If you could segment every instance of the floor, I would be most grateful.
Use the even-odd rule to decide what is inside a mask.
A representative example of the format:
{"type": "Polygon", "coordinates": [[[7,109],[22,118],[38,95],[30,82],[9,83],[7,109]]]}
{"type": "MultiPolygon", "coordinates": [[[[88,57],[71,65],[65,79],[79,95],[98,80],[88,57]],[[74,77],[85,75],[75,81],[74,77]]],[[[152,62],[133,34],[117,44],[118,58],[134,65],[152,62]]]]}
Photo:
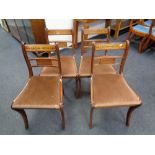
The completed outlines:
{"type": "MultiPolygon", "coordinates": [[[[27,80],[28,76],[28,71],[21,50],[20,44],[7,33],[4,30],[0,29],[0,97],[0,134],[23,134],[57,134],[63,135],[95,134],[99,135],[103,134],[105,135],[109,134],[111,135],[119,134],[123,135],[134,134],[155,134],[155,51],[149,50],[142,54],[137,54],[137,44],[131,44],[128,59],[125,68],[125,76],[128,82],[131,86],[137,93],[141,97],[143,102],[143,106],[133,112],[131,126],[126,128],[125,123],[127,108],[113,108],[96,110],[94,113],[93,128],[89,130],[89,115],[90,107],[89,84],[89,79],[82,79],[82,85],[83,95],[79,100],[74,97],[75,84],[75,80],[65,80],[63,83],[65,92],[64,101],[64,107],[66,123],[66,129],[64,130],[61,129],[61,122],[59,112],[54,110],[26,110],[28,116],[30,129],[25,131],[23,121],[20,115],[12,110],[11,109],[11,103],[13,100],[23,88],[27,80]]],[[[80,59],[80,46],[76,51],[77,55],[76,56],[78,64],[80,59]]],[[[124,40],[127,34],[122,34],[118,40],[124,40]]],[[[68,52],[64,51],[62,52],[65,54],[68,52]]]]}

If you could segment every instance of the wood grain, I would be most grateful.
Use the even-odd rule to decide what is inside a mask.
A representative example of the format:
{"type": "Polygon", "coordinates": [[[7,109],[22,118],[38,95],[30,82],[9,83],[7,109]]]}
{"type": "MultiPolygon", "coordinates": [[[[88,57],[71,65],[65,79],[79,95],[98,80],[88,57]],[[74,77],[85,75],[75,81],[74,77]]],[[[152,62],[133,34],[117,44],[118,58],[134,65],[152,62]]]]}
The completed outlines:
{"type": "Polygon", "coordinates": [[[51,29],[47,30],[49,36],[50,35],[72,35],[72,30],[70,29],[58,29],[50,30],[51,29]]]}
{"type": "Polygon", "coordinates": [[[26,44],[25,47],[25,51],[28,52],[41,52],[45,51],[48,52],[55,51],[55,46],[54,45],[40,44],[26,44]]]}
{"type": "Polygon", "coordinates": [[[95,50],[98,50],[96,51],[101,50],[119,50],[127,48],[126,47],[126,43],[124,42],[120,43],[96,43],[95,50]]]}

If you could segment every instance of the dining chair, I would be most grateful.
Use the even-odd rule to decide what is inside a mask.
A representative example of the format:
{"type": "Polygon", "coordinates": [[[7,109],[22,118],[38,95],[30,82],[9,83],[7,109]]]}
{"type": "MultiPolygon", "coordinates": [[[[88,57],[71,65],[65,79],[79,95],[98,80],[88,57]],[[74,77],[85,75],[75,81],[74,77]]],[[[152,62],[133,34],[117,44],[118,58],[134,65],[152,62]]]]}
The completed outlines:
{"type": "MultiPolygon", "coordinates": [[[[59,30],[53,29],[46,29],[46,39],[48,44],[50,44],[57,43],[59,47],[60,48],[64,49],[68,49],[71,54],[67,55],[63,55],[62,53],[64,52],[61,52],[60,57],[62,72],[62,78],[74,78],[76,82],[76,96],[78,96],[78,74],[76,62],[75,57],[74,37],[74,34],[72,29],[57,29],[59,30]],[[49,38],[51,35],[51,38],[55,36],[71,36],[72,38],[72,40],[71,41],[67,40],[54,40],[50,41],[49,38]]],[[[54,68],[47,67],[43,67],[41,72],[40,76],[52,76],[57,74],[57,73],[54,68]]],[[[49,57],[53,57],[52,54],[49,54],[49,57]]]]}
{"type": "MultiPolygon", "coordinates": [[[[101,29],[83,29],[82,32],[81,38],[82,42],[81,43],[81,57],[79,71],[79,79],[80,93],[81,91],[81,78],[90,78],[91,76],[91,55],[87,55],[90,54],[87,52],[88,48],[91,48],[92,46],[92,42],[94,42],[94,41],[99,43],[104,42],[110,42],[110,38],[109,40],[110,34],[110,28],[103,28],[101,29]],[[85,35],[89,36],[92,35],[103,35],[103,38],[101,39],[85,39],[85,35]],[[106,39],[105,37],[106,35],[106,39]]],[[[113,73],[115,73],[115,69],[110,65],[109,64],[107,65],[95,66],[94,71],[95,74],[113,73]]],[[[107,50],[103,51],[105,55],[106,55],[107,50]]]]}
{"type": "MultiPolygon", "coordinates": [[[[152,21],[149,32],[149,35],[143,46],[143,50],[145,50],[148,46],[148,45],[151,41],[155,41],[155,21],[153,18],[152,20],[148,20],[151,21],[152,21]]],[[[149,22],[149,23],[150,23],[151,22],[149,22]]]]}
{"type": "Polygon", "coordinates": [[[28,129],[29,125],[28,123],[28,119],[26,114],[25,109],[54,109],[59,110],[61,115],[62,121],[62,126],[63,130],[65,127],[65,123],[63,107],[63,92],[62,83],[61,64],[59,50],[58,45],[38,44],[22,44],[22,49],[25,60],[28,68],[29,74],[29,78],[24,88],[23,89],[15,99],[12,104],[11,108],[21,114],[22,117],[24,121],[25,127],[25,129],[28,129]],[[40,76],[35,73],[34,75],[34,68],[41,68],[43,67],[48,67],[55,68],[59,71],[59,76],[40,76]],[[38,52],[36,53],[45,52],[51,53],[49,52],[55,52],[56,56],[55,58],[47,57],[36,57],[32,56],[32,52],[38,52]]]}
{"type": "Polygon", "coordinates": [[[152,23],[152,21],[153,20],[149,19],[145,21],[144,20],[144,25],[149,26],[150,27],[152,23]]]}
{"type": "Polygon", "coordinates": [[[137,36],[141,38],[142,38],[139,44],[138,48],[138,52],[141,53],[143,52],[143,47],[144,43],[149,35],[150,26],[148,26],[148,23],[145,23],[144,20],[137,20],[137,25],[133,26],[133,20],[131,20],[130,23],[130,29],[127,36],[126,40],[132,40],[133,37],[137,36]]]}
{"type": "Polygon", "coordinates": [[[92,50],[91,72],[91,100],[90,121],[90,128],[92,128],[92,124],[93,114],[94,109],[101,108],[123,107],[129,107],[126,120],[126,125],[129,126],[130,122],[130,118],[132,113],[136,108],[140,106],[142,102],[139,96],[136,95],[136,94],[126,81],[123,75],[124,66],[128,55],[129,44],[129,40],[125,42],[107,43],[93,43],[92,50]],[[116,66],[118,70],[116,74],[104,74],[100,75],[94,74],[94,66],[101,65],[103,64],[109,64],[114,65],[116,66]],[[95,57],[95,54],[101,50],[107,50],[107,55],[105,56],[99,57],[95,57]],[[113,53],[108,55],[109,51],[113,53]]]}

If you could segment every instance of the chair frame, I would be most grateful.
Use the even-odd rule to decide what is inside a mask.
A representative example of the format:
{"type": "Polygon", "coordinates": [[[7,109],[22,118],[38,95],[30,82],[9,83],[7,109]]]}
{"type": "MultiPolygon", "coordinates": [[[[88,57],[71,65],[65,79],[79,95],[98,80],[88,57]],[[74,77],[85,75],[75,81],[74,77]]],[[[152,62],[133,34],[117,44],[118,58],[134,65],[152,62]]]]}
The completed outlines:
{"type": "Polygon", "coordinates": [[[150,27],[149,34],[149,35],[145,43],[144,42],[143,50],[145,50],[148,46],[148,45],[151,40],[155,41],[155,36],[152,35],[152,30],[155,25],[155,19],[152,19],[152,23],[150,27]]]}
{"type": "MultiPolygon", "coordinates": [[[[138,36],[143,38],[140,42],[138,48],[138,52],[141,53],[143,52],[143,47],[144,43],[148,37],[150,35],[142,32],[136,31],[135,31],[133,27],[136,25],[133,26],[133,19],[131,19],[130,22],[130,29],[126,38],[126,40],[133,40],[131,39],[135,36],[138,36]]],[[[139,20],[137,20],[137,24],[139,24],[143,26],[148,27],[147,24],[146,26],[143,19],[139,20]]]]}
{"type": "MultiPolygon", "coordinates": [[[[49,53],[54,50],[57,56],[58,67],[60,75],[60,103],[62,103],[62,104],[59,109],[55,109],[60,111],[62,123],[62,129],[65,129],[65,122],[63,106],[63,94],[62,91],[63,91],[62,82],[61,70],[60,53],[57,43],[56,45],[40,44],[26,44],[22,43],[22,49],[23,55],[25,59],[28,69],[29,73],[29,77],[28,81],[32,76],[33,78],[33,67],[42,67],[47,66],[48,61],[55,60],[50,58],[39,58],[29,59],[28,55],[26,54],[29,52],[35,52],[40,53],[44,51],[49,53]],[[37,65],[33,65],[32,66],[31,61],[33,61],[36,60],[37,65]],[[37,62],[39,59],[40,63],[40,64],[37,62]]],[[[26,129],[30,128],[29,127],[28,119],[26,113],[24,109],[41,109],[39,108],[13,108],[14,101],[13,101],[11,106],[12,110],[13,110],[19,113],[22,117],[24,122],[25,128],[26,129]]],[[[52,65],[48,65],[50,67],[56,67],[52,65]]],[[[43,109],[48,109],[46,108],[40,108],[43,109]]],[[[52,107],[51,109],[53,109],[52,107]]]]}
{"type": "Polygon", "coordinates": [[[85,53],[87,48],[89,48],[89,46],[91,47],[93,42],[110,42],[110,27],[106,28],[96,29],[82,29],[81,32],[81,55],[85,55],[83,54],[85,53]],[[93,39],[88,39],[89,34],[90,35],[106,35],[106,40],[105,38],[103,39],[95,39],[91,40],[93,39]],[[86,44],[84,43],[89,44],[85,46],[84,44],[86,44]]]}
{"type": "MultiPolygon", "coordinates": [[[[89,126],[91,130],[92,126],[93,116],[94,109],[98,108],[94,106],[93,105],[92,99],[93,97],[92,91],[93,89],[92,81],[93,77],[93,70],[94,60],[95,52],[97,52],[99,50],[124,50],[124,54],[121,57],[117,56],[109,56],[111,57],[107,56],[103,58],[106,59],[107,59],[107,63],[112,63],[114,64],[112,59],[114,58],[115,59],[119,58],[119,59],[121,58],[122,59],[120,63],[119,72],[119,74],[123,74],[124,68],[125,63],[128,55],[129,47],[129,42],[127,39],[125,43],[121,42],[123,43],[106,43],[97,45],[94,41],[92,44],[92,53],[91,70],[91,89],[90,87],[91,91],[91,103],[92,101],[90,112],[90,121],[89,126]]],[[[133,111],[141,105],[140,103],[140,105],[132,106],[129,107],[126,118],[126,126],[129,126],[130,125],[131,115],[133,111]]]]}
{"type": "MultiPolygon", "coordinates": [[[[46,42],[49,44],[53,43],[57,43],[59,47],[60,48],[71,49],[72,53],[72,56],[76,57],[75,56],[75,48],[74,37],[75,39],[74,35],[74,31],[71,29],[50,29],[46,28],[45,30],[46,38],[46,42]],[[49,40],[48,36],[52,36],[53,35],[71,35],[72,37],[72,41],[49,41],[49,40]],[[71,47],[69,47],[68,48],[67,43],[72,43],[71,47]]],[[[76,84],[75,88],[76,87],[75,95],[78,99],[79,95],[79,90],[80,92],[79,88],[80,90],[79,86],[79,82],[78,71],[77,72],[77,76],[75,77],[70,76],[64,77],[62,75],[62,78],[75,78],[75,86],[76,84]]]]}
{"type": "MultiPolygon", "coordinates": [[[[92,47],[92,43],[95,42],[110,42],[110,26],[106,27],[108,28],[94,29],[82,29],[81,34],[81,56],[83,56],[87,53],[86,50],[87,50],[86,48],[92,47]],[[88,37],[88,35],[102,35],[100,34],[106,35],[106,38],[102,39],[87,39],[88,37]],[[83,44],[87,43],[89,45],[88,47],[83,44]]],[[[90,78],[91,76],[92,75],[86,76],[80,76],[80,73],[78,78],[79,80],[79,96],[81,96],[81,78],[90,78]]],[[[105,51],[105,56],[106,54],[106,49],[105,51]]],[[[81,65],[80,63],[80,67],[81,69],[81,65]]]]}

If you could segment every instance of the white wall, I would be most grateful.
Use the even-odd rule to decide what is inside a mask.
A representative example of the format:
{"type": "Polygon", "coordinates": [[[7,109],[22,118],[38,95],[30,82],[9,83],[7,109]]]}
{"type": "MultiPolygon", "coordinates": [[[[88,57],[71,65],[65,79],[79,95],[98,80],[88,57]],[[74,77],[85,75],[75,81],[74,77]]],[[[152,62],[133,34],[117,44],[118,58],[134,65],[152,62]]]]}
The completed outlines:
{"type": "MultiPolygon", "coordinates": [[[[59,19],[49,19],[51,20],[47,19],[44,21],[46,21],[46,25],[48,29],[72,29],[73,27],[73,20],[71,19],[61,19],[63,20],[59,19]]],[[[62,35],[64,36],[51,36],[50,35],[49,40],[53,41],[51,40],[66,40],[71,41],[71,36],[65,35],[66,36],[62,35]]]]}

